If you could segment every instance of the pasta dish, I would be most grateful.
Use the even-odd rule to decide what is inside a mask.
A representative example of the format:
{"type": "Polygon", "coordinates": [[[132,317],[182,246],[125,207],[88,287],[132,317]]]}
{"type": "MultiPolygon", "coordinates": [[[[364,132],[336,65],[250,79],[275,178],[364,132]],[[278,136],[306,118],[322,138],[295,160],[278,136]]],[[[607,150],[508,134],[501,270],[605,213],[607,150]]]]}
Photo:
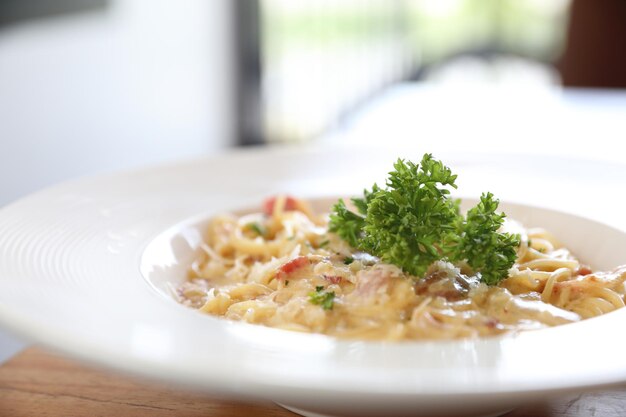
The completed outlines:
{"type": "Polygon", "coordinates": [[[191,267],[188,280],[176,292],[181,303],[211,315],[289,330],[320,333],[343,338],[394,340],[450,339],[494,335],[509,331],[536,329],[579,321],[606,313],[624,306],[626,265],[607,272],[592,271],[545,229],[528,228],[506,218],[499,229],[519,235],[512,266],[494,286],[482,281],[480,273],[465,260],[440,259],[430,263],[421,275],[417,276],[368,252],[355,247],[335,233],[329,231],[329,216],[316,214],[306,202],[288,196],[279,196],[266,202],[263,212],[241,215],[224,215],[213,218],[207,230],[202,256],[191,267]]]}

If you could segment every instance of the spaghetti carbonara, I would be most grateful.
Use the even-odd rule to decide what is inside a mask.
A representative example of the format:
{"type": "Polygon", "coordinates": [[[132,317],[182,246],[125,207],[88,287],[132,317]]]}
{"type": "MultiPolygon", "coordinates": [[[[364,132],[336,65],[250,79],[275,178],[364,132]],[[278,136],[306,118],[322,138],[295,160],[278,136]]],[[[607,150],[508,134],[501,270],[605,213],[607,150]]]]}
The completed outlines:
{"type": "Polygon", "coordinates": [[[212,315],[289,330],[320,333],[345,338],[397,340],[448,339],[492,335],[513,330],[534,329],[574,322],[606,313],[624,306],[626,265],[608,272],[593,272],[576,258],[549,233],[541,229],[526,229],[509,220],[504,226],[522,235],[517,260],[506,279],[495,286],[484,285],[467,265],[438,261],[431,265],[424,277],[411,277],[394,265],[381,263],[376,257],[355,250],[327,229],[328,217],[316,215],[305,202],[288,197],[278,197],[266,204],[265,212],[240,216],[226,215],[213,218],[208,229],[202,257],[192,265],[187,282],[178,288],[177,295],[182,303],[212,315]]]}

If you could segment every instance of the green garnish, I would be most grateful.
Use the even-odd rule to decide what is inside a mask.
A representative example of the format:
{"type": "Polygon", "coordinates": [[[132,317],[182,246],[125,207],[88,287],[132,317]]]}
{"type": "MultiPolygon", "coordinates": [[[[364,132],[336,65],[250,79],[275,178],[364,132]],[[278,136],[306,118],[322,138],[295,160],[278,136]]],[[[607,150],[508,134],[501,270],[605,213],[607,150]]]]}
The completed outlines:
{"type": "MultiPolygon", "coordinates": [[[[333,208],[333,213],[330,217],[329,230],[332,232],[336,232],[340,237],[348,242],[352,247],[358,247],[365,224],[365,220],[363,216],[352,212],[346,207],[344,202],[341,199],[333,208]]],[[[354,202],[357,199],[353,199],[354,202]]]]}
{"type": "Polygon", "coordinates": [[[323,248],[327,246],[327,245],[331,242],[327,239],[323,241],[318,245],[319,248],[323,248]]]}
{"type": "Polygon", "coordinates": [[[250,230],[254,232],[259,236],[263,237],[267,234],[265,229],[260,223],[256,222],[252,222],[245,225],[250,230]]]}
{"type": "Polygon", "coordinates": [[[475,271],[480,273],[484,282],[491,285],[504,278],[515,260],[519,236],[497,232],[505,215],[496,213],[498,202],[491,193],[482,194],[480,203],[468,212],[467,219],[460,214],[458,200],[451,199],[449,188],[456,188],[456,176],[440,161],[433,159],[432,154],[425,154],[420,164],[398,159],[384,189],[374,185],[371,191],[364,190],[364,197],[351,199],[358,212],[350,211],[342,200],[333,207],[328,230],[336,233],[353,247],[371,253],[385,262],[397,265],[410,274],[421,277],[433,262],[442,259],[454,261],[466,260],[475,271]]]}
{"type": "Polygon", "coordinates": [[[494,285],[504,278],[516,259],[516,250],[520,243],[520,236],[498,232],[506,215],[496,212],[499,203],[491,193],[486,193],[481,196],[480,202],[473,208],[468,211],[458,242],[453,251],[451,258],[455,261],[466,260],[472,269],[481,273],[481,280],[489,285],[494,285]]]}
{"type": "Polygon", "coordinates": [[[346,257],[343,262],[345,265],[349,265],[354,262],[354,258],[350,257],[346,257]]]}
{"type": "Polygon", "coordinates": [[[325,310],[331,310],[333,309],[335,294],[333,291],[324,291],[324,286],[316,286],[315,292],[311,292],[308,294],[309,300],[312,304],[319,305],[325,310]]]}

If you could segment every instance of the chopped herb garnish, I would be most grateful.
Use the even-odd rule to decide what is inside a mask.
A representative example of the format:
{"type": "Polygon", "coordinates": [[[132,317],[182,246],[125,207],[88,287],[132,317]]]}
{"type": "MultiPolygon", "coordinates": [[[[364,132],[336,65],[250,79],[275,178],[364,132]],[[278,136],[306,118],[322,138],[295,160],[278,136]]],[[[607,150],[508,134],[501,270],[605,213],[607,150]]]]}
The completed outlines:
{"type": "Polygon", "coordinates": [[[323,248],[327,246],[330,242],[327,238],[326,240],[322,241],[318,246],[320,247],[318,248],[323,248]]]}
{"type": "Polygon", "coordinates": [[[354,258],[350,257],[346,257],[343,262],[345,265],[349,265],[354,262],[354,258]]]}
{"type": "Polygon", "coordinates": [[[285,280],[284,282],[284,286],[287,287],[289,284],[289,280],[285,280]]]}
{"type": "Polygon", "coordinates": [[[330,218],[329,228],[352,246],[378,257],[384,262],[395,264],[412,275],[422,276],[433,262],[442,259],[457,261],[465,260],[482,278],[484,282],[491,285],[506,277],[508,269],[513,265],[520,240],[519,235],[498,232],[505,215],[497,213],[498,201],[491,193],[484,193],[478,205],[469,211],[466,218],[459,213],[459,201],[449,197],[449,188],[456,188],[456,176],[440,161],[433,159],[432,155],[426,153],[419,164],[399,159],[394,165],[395,170],[390,172],[385,189],[374,185],[371,191],[365,190],[363,198],[351,199],[358,212],[350,211],[342,200],[334,206],[330,218]]]}
{"type": "Polygon", "coordinates": [[[331,310],[333,309],[335,294],[333,291],[324,291],[324,286],[316,286],[315,292],[311,292],[308,294],[309,300],[312,304],[319,305],[325,310],[331,310]]]}
{"type": "Polygon", "coordinates": [[[254,232],[258,235],[262,237],[266,236],[266,231],[265,229],[260,223],[256,222],[252,222],[245,225],[250,230],[254,232]]]}

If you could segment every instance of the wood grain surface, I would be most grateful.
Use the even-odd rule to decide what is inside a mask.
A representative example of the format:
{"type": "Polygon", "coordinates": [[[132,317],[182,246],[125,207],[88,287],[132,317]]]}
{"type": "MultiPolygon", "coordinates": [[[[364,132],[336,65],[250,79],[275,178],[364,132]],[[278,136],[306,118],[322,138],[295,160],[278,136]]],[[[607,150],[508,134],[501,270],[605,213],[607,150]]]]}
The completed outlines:
{"type": "MultiPolygon", "coordinates": [[[[0,416],[24,417],[43,416],[83,417],[114,416],[118,417],[135,416],[243,417],[258,416],[287,417],[296,415],[269,402],[254,404],[249,404],[213,398],[204,394],[189,392],[170,385],[145,381],[91,367],[38,348],[29,348],[0,367],[0,416]]],[[[626,417],[626,388],[572,395],[522,407],[508,413],[505,417],[626,417]]]]}

